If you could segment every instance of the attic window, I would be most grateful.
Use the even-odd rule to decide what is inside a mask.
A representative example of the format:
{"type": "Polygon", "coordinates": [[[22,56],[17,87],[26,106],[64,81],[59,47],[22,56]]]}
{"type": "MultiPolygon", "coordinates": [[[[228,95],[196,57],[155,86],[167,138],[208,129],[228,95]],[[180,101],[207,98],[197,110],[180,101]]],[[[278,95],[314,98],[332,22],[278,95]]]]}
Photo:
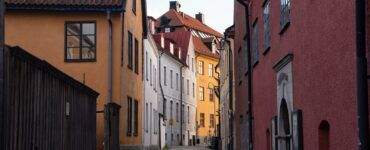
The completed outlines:
{"type": "Polygon", "coordinates": [[[165,28],[165,33],[167,33],[171,31],[170,28],[165,28]]]}
{"type": "Polygon", "coordinates": [[[164,48],[164,39],[162,34],[161,37],[161,47],[164,48]]]}
{"type": "Polygon", "coordinates": [[[178,56],[180,60],[181,58],[181,49],[179,47],[179,49],[178,56]]]}
{"type": "Polygon", "coordinates": [[[174,47],[173,43],[170,43],[170,50],[171,54],[174,54],[174,47]]]}

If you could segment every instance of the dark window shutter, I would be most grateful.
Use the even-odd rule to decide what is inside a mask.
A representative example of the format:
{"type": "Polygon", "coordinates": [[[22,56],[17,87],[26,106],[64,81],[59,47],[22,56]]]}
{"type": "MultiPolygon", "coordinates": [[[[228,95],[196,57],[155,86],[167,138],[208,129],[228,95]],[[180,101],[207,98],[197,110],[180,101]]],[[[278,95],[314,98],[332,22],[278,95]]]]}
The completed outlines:
{"type": "Polygon", "coordinates": [[[300,110],[294,110],[292,114],[292,118],[293,140],[293,150],[303,150],[303,137],[302,118],[302,111],[300,110]]]}
{"type": "Polygon", "coordinates": [[[134,136],[138,136],[138,102],[139,101],[135,100],[134,107],[134,126],[135,130],[134,131],[134,136]]]}

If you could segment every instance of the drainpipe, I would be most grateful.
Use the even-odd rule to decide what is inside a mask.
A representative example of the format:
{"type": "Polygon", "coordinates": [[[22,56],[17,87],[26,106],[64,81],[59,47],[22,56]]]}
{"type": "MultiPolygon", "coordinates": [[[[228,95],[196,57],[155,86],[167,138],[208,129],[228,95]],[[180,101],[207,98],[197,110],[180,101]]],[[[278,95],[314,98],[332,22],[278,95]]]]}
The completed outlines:
{"type": "Polygon", "coordinates": [[[108,43],[108,73],[107,71],[108,77],[108,91],[106,104],[105,113],[106,122],[105,126],[105,134],[104,149],[106,150],[110,150],[111,148],[111,117],[110,119],[111,113],[111,109],[108,104],[112,102],[112,75],[113,77],[112,68],[113,63],[112,56],[112,29],[111,12],[109,11],[105,12],[107,13],[108,31],[108,38],[109,36],[108,43]]]}
{"type": "MultiPolygon", "coordinates": [[[[162,95],[163,102],[164,102],[165,98],[162,85],[161,76],[161,58],[163,54],[163,52],[160,52],[158,60],[158,64],[159,68],[158,66],[159,70],[158,68],[159,78],[159,84],[162,95]]],[[[164,121],[166,118],[165,114],[164,116],[166,110],[164,109],[166,104],[167,103],[163,103],[162,106],[162,117],[164,121]]],[[[162,134],[161,136],[161,130],[158,132],[160,133],[159,140],[160,150],[162,147],[161,142],[162,142],[161,138],[162,134]]],[[[159,119],[159,129],[161,129],[161,122],[159,119]]]]}
{"type": "MultiPolygon", "coordinates": [[[[251,49],[250,45],[251,44],[247,44],[247,50],[248,68],[248,106],[247,115],[249,124],[248,128],[249,134],[249,148],[247,149],[252,150],[253,150],[253,107],[253,98],[252,94],[253,90],[253,77],[253,70],[251,58],[251,49]]],[[[243,0],[237,0],[239,3],[243,5],[245,9],[246,23],[246,32],[247,36],[246,37],[246,41],[248,41],[248,43],[250,43],[250,28],[249,23],[250,25],[249,18],[249,2],[247,3],[243,0]]]]}
{"type": "Polygon", "coordinates": [[[182,65],[180,68],[180,92],[181,90],[180,95],[180,145],[183,145],[183,135],[182,137],[183,133],[183,112],[182,108],[183,102],[183,80],[184,80],[182,76],[183,68],[186,66],[182,65]]]}
{"type": "MultiPolygon", "coordinates": [[[[4,122],[3,117],[4,119],[3,112],[4,108],[3,103],[5,98],[4,95],[4,56],[5,41],[4,28],[4,17],[5,7],[4,0],[0,0],[0,122],[4,122]]],[[[1,123],[0,128],[0,135],[2,136],[5,129],[3,123],[1,123]]],[[[4,144],[2,139],[0,142],[0,148],[3,148],[4,144]]]]}
{"type": "Polygon", "coordinates": [[[366,0],[356,0],[356,62],[357,94],[358,127],[359,137],[358,150],[369,150],[369,133],[368,126],[369,128],[368,109],[368,94],[367,75],[367,71],[366,48],[366,0]]]}

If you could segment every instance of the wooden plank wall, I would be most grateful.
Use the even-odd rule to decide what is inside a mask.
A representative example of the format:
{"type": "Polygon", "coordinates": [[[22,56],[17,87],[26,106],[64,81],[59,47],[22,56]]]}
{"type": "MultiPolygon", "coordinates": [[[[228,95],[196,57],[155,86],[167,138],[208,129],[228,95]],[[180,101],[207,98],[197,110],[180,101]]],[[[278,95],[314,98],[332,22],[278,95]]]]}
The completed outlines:
{"type": "Polygon", "coordinates": [[[4,116],[4,133],[0,138],[4,144],[0,145],[0,149],[9,150],[91,150],[96,150],[96,102],[98,94],[94,91],[61,72],[46,62],[35,57],[18,47],[7,47],[5,50],[4,60],[5,86],[4,90],[5,98],[3,102],[4,108],[2,111],[4,116]],[[69,113],[67,112],[69,104],[69,113]]]}

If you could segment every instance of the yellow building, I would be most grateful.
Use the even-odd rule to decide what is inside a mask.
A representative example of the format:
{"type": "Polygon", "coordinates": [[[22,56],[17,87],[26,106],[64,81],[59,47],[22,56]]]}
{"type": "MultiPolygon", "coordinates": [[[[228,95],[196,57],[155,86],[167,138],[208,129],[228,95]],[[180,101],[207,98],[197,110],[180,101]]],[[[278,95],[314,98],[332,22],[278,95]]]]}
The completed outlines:
{"type": "Polygon", "coordinates": [[[141,147],[142,135],[142,115],[141,113],[143,96],[142,67],[142,49],[143,19],[145,19],[145,0],[135,0],[95,1],[86,1],[80,0],[70,1],[56,0],[29,1],[5,0],[6,4],[5,23],[5,43],[11,46],[19,46],[27,50],[32,54],[47,61],[70,76],[92,88],[100,94],[97,103],[97,144],[97,149],[103,149],[103,147],[108,145],[108,137],[110,137],[110,147],[118,146],[122,149],[135,149],[141,147]],[[104,108],[107,103],[115,104],[112,106],[118,106],[120,115],[114,120],[111,118],[111,132],[107,132],[108,128],[104,108]],[[107,133],[118,133],[109,135],[107,133]]]}
{"type": "Polygon", "coordinates": [[[216,93],[217,88],[219,87],[218,74],[215,69],[219,62],[219,56],[215,49],[211,49],[207,47],[205,43],[202,39],[195,37],[193,41],[194,41],[195,50],[196,54],[197,70],[196,78],[197,82],[197,134],[200,140],[200,142],[204,144],[209,143],[210,138],[213,137],[218,136],[219,120],[219,99],[216,93]]]}

